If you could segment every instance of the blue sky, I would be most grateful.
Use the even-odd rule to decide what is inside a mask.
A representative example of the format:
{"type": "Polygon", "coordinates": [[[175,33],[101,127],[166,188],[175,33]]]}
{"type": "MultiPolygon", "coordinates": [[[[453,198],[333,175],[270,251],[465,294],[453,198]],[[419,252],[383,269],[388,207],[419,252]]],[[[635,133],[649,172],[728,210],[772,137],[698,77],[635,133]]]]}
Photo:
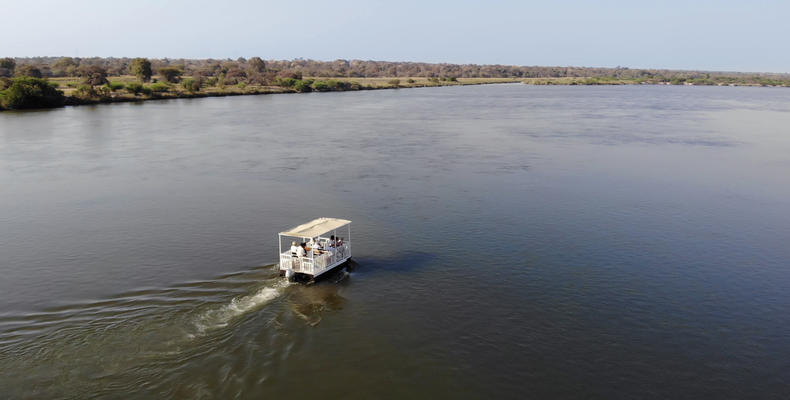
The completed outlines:
{"type": "Polygon", "coordinates": [[[742,71],[790,72],[790,56],[785,43],[790,36],[790,25],[783,20],[790,12],[790,1],[638,1],[464,1],[361,1],[351,0],[290,2],[286,1],[169,1],[125,0],[20,1],[0,0],[0,56],[133,56],[183,58],[232,58],[258,56],[267,59],[311,58],[321,60],[348,59],[527,65],[617,66],[742,71]]]}

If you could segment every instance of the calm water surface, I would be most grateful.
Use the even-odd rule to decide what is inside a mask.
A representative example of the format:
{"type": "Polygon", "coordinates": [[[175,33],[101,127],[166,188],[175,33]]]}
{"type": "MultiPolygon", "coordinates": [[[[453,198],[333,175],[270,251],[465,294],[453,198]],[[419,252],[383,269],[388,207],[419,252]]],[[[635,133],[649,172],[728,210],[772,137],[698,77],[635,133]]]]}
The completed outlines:
{"type": "Polygon", "coordinates": [[[498,85],[490,86],[176,100],[0,114],[0,398],[527,398],[610,399],[789,398],[790,386],[790,91],[781,89],[700,87],[543,87],[498,85]],[[289,285],[276,274],[276,233],[320,215],[353,219],[354,265],[315,286],[289,285]]]}

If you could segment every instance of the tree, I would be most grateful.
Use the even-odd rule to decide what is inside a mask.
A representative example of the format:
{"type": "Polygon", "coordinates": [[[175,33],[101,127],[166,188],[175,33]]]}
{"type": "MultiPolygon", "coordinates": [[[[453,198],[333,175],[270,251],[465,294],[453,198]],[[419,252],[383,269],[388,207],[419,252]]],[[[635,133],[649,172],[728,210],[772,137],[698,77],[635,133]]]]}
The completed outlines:
{"type": "Polygon", "coordinates": [[[9,77],[13,75],[16,63],[14,59],[10,58],[0,58],[0,77],[9,77]]]}
{"type": "Polygon", "coordinates": [[[175,83],[179,82],[179,78],[183,73],[183,69],[176,67],[163,67],[158,70],[158,74],[161,75],[164,80],[168,82],[175,83]]]}
{"type": "Polygon", "coordinates": [[[131,61],[130,70],[133,75],[137,76],[138,79],[143,82],[147,82],[151,79],[152,73],[151,64],[149,60],[145,58],[136,58],[131,61]]]}
{"type": "Polygon", "coordinates": [[[194,92],[199,91],[205,79],[201,76],[195,76],[197,77],[183,79],[181,83],[183,88],[190,92],[194,92]]]}
{"type": "Polygon", "coordinates": [[[97,65],[91,65],[89,66],[85,66],[80,68],[80,75],[84,78],[83,82],[88,85],[95,86],[106,84],[108,83],[107,79],[107,74],[106,70],[102,67],[97,65]]]}
{"type": "Polygon", "coordinates": [[[0,100],[2,103],[2,107],[10,109],[24,109],[37,108],[58,107],[64,105],[65,99],[62,91],[58,90],[55,86],[43,79],[28,77],[20,77],[14,79],[11,85],[6,89],[0,92],[0,100]]]}
{"type": "Polygon", "coordinates": [[[19,66],[15,70],[15,77],[25,77],[42,78],[42,74],[40,70],[36,67],[32,65],[27,64],[19,66]]]}
{"type": "Polygon", "coordinates": [[[77,68],[79,63],[70,57],[62,57],[52,65],[53,73],[57,76],[73,76],[77,72],[77,68]]]}
{"type": "Polygon", "coordinates": [[[253,57],[247,61],[248,66],[251,71],[254,72],[261,73],[265,72],[266,68],[265,62],[259,57],[253,57]]]}
{"type": "Polygon", "coordinates": [[[236,84],[241,82],[245,79],[247,75],[244,71],[237,67],[233,67],[225,73],[224,79],[225,77],[224,84],[236,84]]]}

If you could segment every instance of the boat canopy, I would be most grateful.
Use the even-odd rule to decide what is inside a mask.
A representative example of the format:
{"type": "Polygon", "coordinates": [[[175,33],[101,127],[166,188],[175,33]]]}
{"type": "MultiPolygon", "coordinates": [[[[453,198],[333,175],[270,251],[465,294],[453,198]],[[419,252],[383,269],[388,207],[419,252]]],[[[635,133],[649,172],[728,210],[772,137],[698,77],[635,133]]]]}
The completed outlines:
{"type": "Polygon", "coordinates": [[[317,237],[351,223],[349,220],[333,218],[319,218],[293,228],[285,232],[280,232],[280,235],[286,236],[308,238],[317,237]]]}

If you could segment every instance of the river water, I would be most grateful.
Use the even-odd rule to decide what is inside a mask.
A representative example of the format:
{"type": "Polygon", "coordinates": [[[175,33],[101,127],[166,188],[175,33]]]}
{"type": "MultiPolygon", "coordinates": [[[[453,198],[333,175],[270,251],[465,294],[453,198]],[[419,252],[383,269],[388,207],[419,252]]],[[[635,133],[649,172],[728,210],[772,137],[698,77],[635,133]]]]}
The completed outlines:
{"type": "Polygon", "coordinates": [[[763,88],[632,86],[618,87],[488,86],[172,100],[0,113],[0,398],[522,398],[613,399],[788,398],[790,391],[790,90],[763,88]],[[276,273],[277,233],[319,216],[353,219],[354,263],[315,285],[288,284],[276,273]]]}

